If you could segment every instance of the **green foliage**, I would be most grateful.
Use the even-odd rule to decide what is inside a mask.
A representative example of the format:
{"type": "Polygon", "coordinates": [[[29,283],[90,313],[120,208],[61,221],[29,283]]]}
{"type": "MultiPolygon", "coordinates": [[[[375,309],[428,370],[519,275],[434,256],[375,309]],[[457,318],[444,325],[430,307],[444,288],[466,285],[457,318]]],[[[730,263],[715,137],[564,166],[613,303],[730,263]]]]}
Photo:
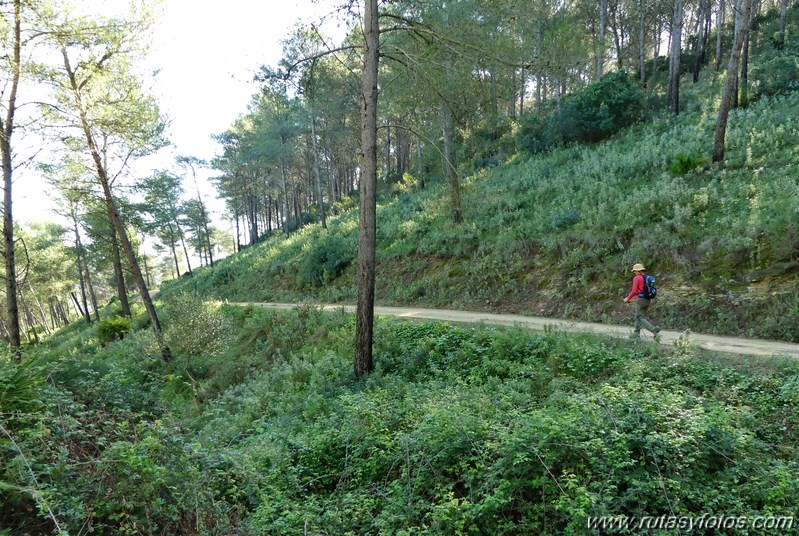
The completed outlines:
{"type": "Polygon", "coordinates": [[[103,345],[107,344],[113,341],[121,340],[132,330],[132,325],[129,319],[122,316],[116,315],[109,318],[101,320],[96,327],[97,335],[99,342],[103,345]]]}
{"type": "Polygon", "coordinates": [[[312,243],[306,252],[302,267],[298,275],[302,285],[309,287],[319,287],[339,277],[355,258],[356,250],[355,242],[348,237],[331,234],[325,234],[312,243]]]}
{"type": "Polygon", "coordinates": [[[4,507],[0,519],[5,527],[35,526],[46,533],[50,511],[70,534],[89,523],[98,531],[117,534],[293,534],[297,532],[343,534],[583,534],[587,515],[689,515],[728,510],[741,515],[790,515],[797,500],[799,369],[794,361],[736,364],[698,354],[688,341],[669,353],[645,342],[513,329],[464,328],[437,323],[376,322],[375,372],[357,381],[350,368],[354,317],[306,306],[279,313],[252,307],[205,306],[196,297],[184,295],[163,307],[169,326],[197,311],[223,318],[234,335],[223,355],[197,345],[190,364],[205,401],[198,403],[190,390],[176,388],[186,380],[160,361],[150,330],[136,332],[105,348],[74,346],[70,356],[63,349],[81,338],[80,331],[57,335],[39,349],[51,375],[46,388],[38,382],[38,404],[17,403],[10,430],[20,449],[3,452],[4,507]],[[36,489],[39,503],[29,495],[14,489],[36,489]]]}
{"type": "Polygon", "coordinates": [[[472,135],[468,138],[464,147],[466,154],[470,156],[473,166],[477,169],[497,166],[502,164],[516,152],[515,129],[516,125],[512,119],[504,116],[485,120],[476,126],[472,135]]]}
{"type": "Polygon", "coordinates": [[[606,139],[625,127],[631,126],[643,117],[644,94],[637,82],[622,70],[605,75],[600,81],[591,84],[581,91],[567,96],[561,106],[557,108],[546,118],[535,115],[523,119],[519,131],[519,144],[525,152],[536,153],[575,142],[594,143],[606,139]]]}
{"type": "Polygon", "coordinates": [[[216,355],[227,348],[234,336],[232,329],[225,316],[220,309],[220,304],[203,300],[187,291],[173,297],[162,310],[164,319],[164,338],[166,343],[175,354],[186,358],[190,358],[201,355],[216,355]]]}
{"type": "Polygon", "coordinates": [[[708,165],[708,161],[705,157],[694,154],[679,153],[673,160],[670,167],[670,171],[673,176],[681,176],[695,169],[703,167],[708,165]]]}

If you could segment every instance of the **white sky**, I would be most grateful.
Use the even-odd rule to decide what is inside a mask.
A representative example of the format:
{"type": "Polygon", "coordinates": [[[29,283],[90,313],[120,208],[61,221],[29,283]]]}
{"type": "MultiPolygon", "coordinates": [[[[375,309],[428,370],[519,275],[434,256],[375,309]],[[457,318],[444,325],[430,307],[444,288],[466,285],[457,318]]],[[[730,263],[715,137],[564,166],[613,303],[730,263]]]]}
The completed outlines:
{"type": "MultiPolygon", "coordinates": [[[[176,146],[166,152],[149,165],[161,167],[169,166],[178,154],[211,160],[220,147],[211,139],[212,135],[224,132],[246,108],[257,88],[252,77],[261,65],[275,65],[283,55],[280,41],[289,34],[298,20],[312,21],[330,12],[331,0],[316,3],[311,0],[164,0],[162,16],[157,24],[149,61],[154,68],[160,69],[153,82],[156,96],[163,113],[171,118],[168,136],[176,146]]],[[[22,222],[36,220],[57,220],[52,213],[53,205],[43,179],[26,172],[18,173],[13,192],[16,221],[22,222]]],[[[215,193],[205,179],[214,172],[204,171],[201,176],[201,187],[219,222],[219,214],[223,209],[222,201],[213,200],[215,193]]],[[[126,0],[103,0],[103,7],[113,8],[114,4],[126,5],[126,0]]],[[[193,186],[189,181],[183,187],[191,193],[193,186]]]]}

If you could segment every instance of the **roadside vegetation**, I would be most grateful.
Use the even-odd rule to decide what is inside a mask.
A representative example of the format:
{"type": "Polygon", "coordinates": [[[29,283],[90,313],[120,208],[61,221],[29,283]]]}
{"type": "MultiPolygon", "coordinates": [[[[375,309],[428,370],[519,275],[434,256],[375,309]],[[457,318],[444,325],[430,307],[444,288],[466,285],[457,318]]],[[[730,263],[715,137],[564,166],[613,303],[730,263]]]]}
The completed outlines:
{"type": "Polygon", "coordinates": [[[22,367],[6,362],[1,369],[3,427],[6,462],[0,471],[5,503],[1,520],[7,534],[51,532],[56,522],[65,533],[164,534],[586,534],[587,516],[716,513],[794,515],[799,495],[799,422],[799,369],[794,359],[751,360],[701,353],[686,340],[667,351],[651,344],[592,336],[380,320],[376,326],[375,371],[362,381],[354,378],[351,359],[354,322],[352,315],[324,313],[310,306],[279,313],[252,307],[223,306],[183,295],[161,308],[165,335],[174,353],[173,363],[164,363],[141,310],[125,338],[99,346],[99,328],[76,323],[38,347],[34,358],[22,367]]]}

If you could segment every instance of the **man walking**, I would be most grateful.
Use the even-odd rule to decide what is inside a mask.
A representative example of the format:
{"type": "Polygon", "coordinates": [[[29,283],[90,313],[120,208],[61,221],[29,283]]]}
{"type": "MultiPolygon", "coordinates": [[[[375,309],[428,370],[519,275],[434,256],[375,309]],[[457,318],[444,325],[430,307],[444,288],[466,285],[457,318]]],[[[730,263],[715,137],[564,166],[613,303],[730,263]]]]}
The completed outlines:
{"type": "Polygon", "coordinates": [[[651,324],[642,314],[648,309],[653,297],[646,287],[646,271],[644,266],[637,262],[632,268],[632,272],[635,274],[632,285],[632,290],[624,300],[626,304],[635,298],[635,309],[633,315],[635,326],[634,332],[636,336],[640,336],[641,327],[651,332],[656,338],[660,332],[660,328],[651,324]]]}

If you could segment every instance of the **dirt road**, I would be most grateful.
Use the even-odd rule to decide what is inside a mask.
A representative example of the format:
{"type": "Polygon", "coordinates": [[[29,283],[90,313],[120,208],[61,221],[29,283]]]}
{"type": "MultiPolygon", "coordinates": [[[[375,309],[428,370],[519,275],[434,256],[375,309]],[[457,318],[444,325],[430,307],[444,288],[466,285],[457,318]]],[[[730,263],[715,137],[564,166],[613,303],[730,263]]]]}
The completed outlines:
{"type": "MultiPolygon", "coordinates": [[[[375,314],[409,319],[432,320],[459,323],[511,326],[525,327],[534,330],[543,330],[547,327],[566,332],[590,332],[625,337],[631,335],[631,327],[605,324],[516,315],[436,309],[430,309],[403,307],[375,307],[375,314]]],[[[690,333],[687,337],[698,347],[709,350],[755,356],[770,356],[777,355],[799,357],[799,345],[785,342],[690,333]]],[[[673,344],[684,332],[662,330],[660,341],[664,344],[673,344]]],[[[339,310],[355,313],[355,305],[345,305],[314,304],[330,311],[339,310]]],[[[296,304],[275,303],[254,303],[250,305],[275,309],[292,309],[296,304]]]]}

